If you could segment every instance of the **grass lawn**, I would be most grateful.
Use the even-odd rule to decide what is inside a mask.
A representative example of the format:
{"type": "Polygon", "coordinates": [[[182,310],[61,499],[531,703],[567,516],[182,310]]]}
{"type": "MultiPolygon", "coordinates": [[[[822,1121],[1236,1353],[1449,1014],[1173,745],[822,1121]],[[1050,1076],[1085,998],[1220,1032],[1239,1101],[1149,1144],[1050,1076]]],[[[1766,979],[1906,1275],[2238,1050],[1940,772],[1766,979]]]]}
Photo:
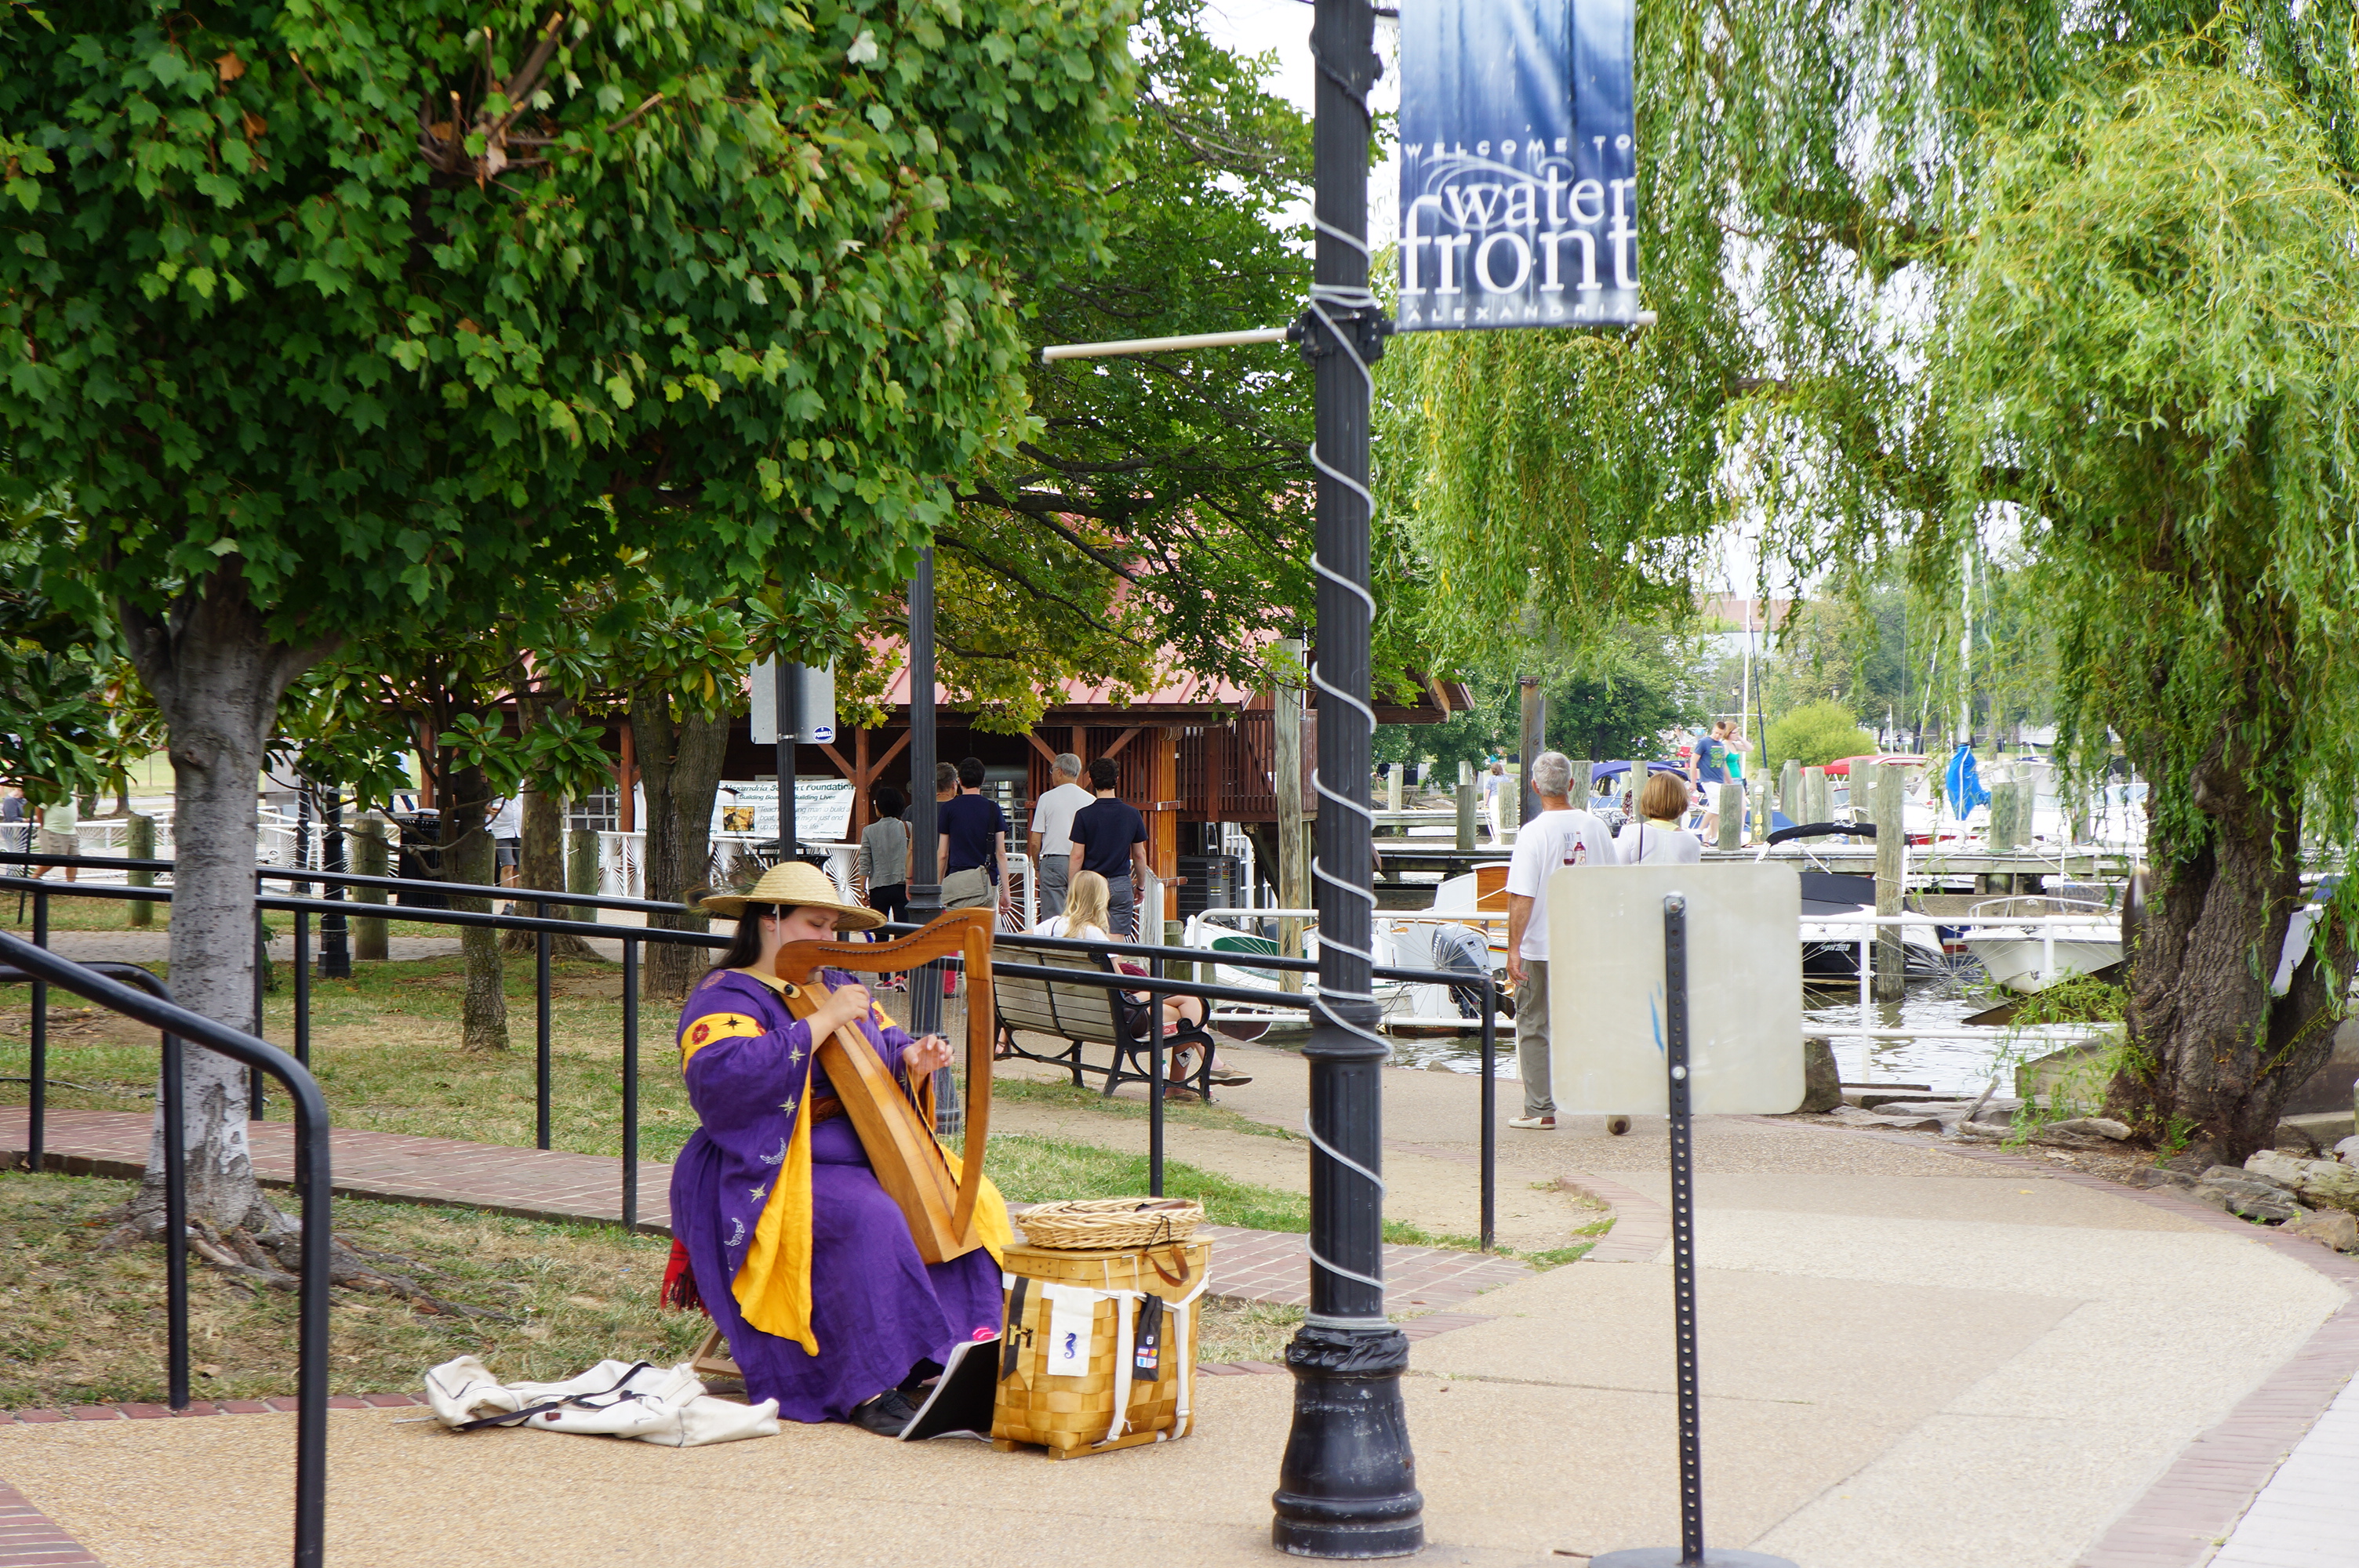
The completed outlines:
{"type": "MultiPolygon", "coordinates": [[[[415,1390],[426,1368],[473,1352],[504,1376],[540,1380],[567,1377],[606,1357],[674,1363],[692,1352],[705,1320],[655,1307],[669,1242],[603,1226],[552,1225],[463,1211],[338,1199],[336,1230],[364,1247],[404,1256],[447,1276],[421,1281],[447,1299],[509,1314],[513,1323],[420,1315],[397,1300],[342,1290],[332,1292],[331,1387],[335,1393],[415,1390]]],[[[165,1260],[160,1247],[101,1249],[108,1215],[129,1195],[130,1184],[98,1179],[12,1173],[0,1184],[0,1409],[161,1400],[165,1397],[165,1260]]],[[[191,1390],[198,1399],[238,1399],[292,1393],[296,1374],[297,1297],[276,1292],[253,1292],[191,1260],[191,1390]]]]}
{"type": "MultiPolygon", "coordinates": [[[[608,1357],[673,1364],[691,1354],[707,1324],[701,1314],[658,1310],[655,1304],[669,1242],[605,1227],[544,1224],[489,1215],[343,1199],[335,1205],[338,1233],[366,1247],[404,1256],[447,1276],[425,1281],[448,1299],[498,1309],[515,1322],[422,1315],[388,1298],[341,1290],[332,1292],[331,1392],[416,1391],[425,1368],[472,1353],[504,1378],[553,1381],[608,1357]]],[[[162,1400],[167,1397],[164,1259],[158,1247],[104,1250],[97,1243],[131,1184],[100,1179],[14,1174],[0,1185],[0,1410],[162,1400]]],[[[296,1384],[297,1300],[292,1293],[252,1292],[194,1261],[190,1273],[191,1390],[199,1400],[290,1396],[296,1384]]],[[[1300,1308],[1207,1300],[1197,1334],[1200,1361],[1276,1360],[1303,1317],[1300,1308]]]]}

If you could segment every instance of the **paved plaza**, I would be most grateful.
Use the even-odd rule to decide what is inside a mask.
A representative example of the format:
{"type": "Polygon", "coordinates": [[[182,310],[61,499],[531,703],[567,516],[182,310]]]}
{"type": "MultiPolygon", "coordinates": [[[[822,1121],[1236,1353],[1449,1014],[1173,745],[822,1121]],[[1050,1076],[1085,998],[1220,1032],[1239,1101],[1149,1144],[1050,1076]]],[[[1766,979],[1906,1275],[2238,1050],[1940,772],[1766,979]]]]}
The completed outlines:
{"type": "MultiPolygon", "coordinates": [[[[1951,1149],[1904,1136],[1734,1117],[1699,1124],[1705,1502],[1711,1541],[1782,1553],[1805,1568],[2345,1568],[2359,1558],[2351,1375],[2359,1363],[2358,1263],[2165,1194],[2131,1191],[2035,1157],[1951,1149]]],[[[543,1561],[556,1540],[570,1559],[702,1565],[808,1561],[1243,1563],[1267,1560],[1268,1499],[1289,1419],[1292,1381],[1263,1363],[1201,1370],[1196,1434],[1182,1443],[1061,1463],[952,1440],[896,1451],[853,1429],[791,1427],[777,1439],[680,1452],[519,1433],[444,1433],[396,1390],[332,1417],[331,1559],[375,1564],[543,1561]]],[[[1614,1208],[1616,1226],[1587,1260],[1551,1271],[1436,1249],[1393,1249],[1386,1271],[1415,1342],[1404,1390],[1436,1563],[1548,1563],[1677,1540],[1666,1159],[1659,1119],[1611,1138],[1598,1119],[1572,1118],[1557,1135],[1502,1133],[1499,1193],[1534,1241],[1614,1208]]],[[[178,1420],[141,1408],[45,1412],[0,1424],[0,1563],[243,1564],[277,1560],[288,1521],[290,1417],[267,1411],[178,1420]]],[[[340,1131],[339,1189],[535,1213],[612,1216],[620,1174],[614,1161],[340,1131]]],[[[1450,1227],[1475,1194],[1474,1080],[1451,1073],[1392,1071],[1385,1078],[1390,1213],[1450,1227]]],[[[1216,1230],[1215,1289],[1267,1301],[1299,1298],[1302,1238],[1216,1230]]],[[[1173,1123],[1170,1155],[1265,1183],[1303,1165],[1299,1141],[1173,1123]]],[[[1275,1127],[1299,1123],[1304,1067],[1290,1052],[1239,1046],[1228,1054],[1256,1078],[1223,1103],[1275,1127]]],[[[69,1113],[53,1119],[52,1150],[92,1169],[136,1167],[145,1138],[141,1119],[69,1113]]],[[[1143,1148],[1144,1119],[1009,1103],[999,1125],[1143,1148]]],[[[643,1170],[644,1219],[659,1225],[666,1166],[643,1170]]],[[[283,1175],[283,1130],[258,1144],[266,1170],[283,1175]]],[[[20,1143],[21,1111],[5,1111],[0,1144],[20,1143]]]]}

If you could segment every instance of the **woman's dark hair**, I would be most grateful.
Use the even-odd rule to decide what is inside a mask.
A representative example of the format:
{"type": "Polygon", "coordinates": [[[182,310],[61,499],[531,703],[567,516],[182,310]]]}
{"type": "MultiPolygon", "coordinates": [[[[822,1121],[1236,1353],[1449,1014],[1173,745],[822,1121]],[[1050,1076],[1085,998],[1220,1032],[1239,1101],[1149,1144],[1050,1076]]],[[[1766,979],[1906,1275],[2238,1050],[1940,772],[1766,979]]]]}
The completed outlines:
{"type": "Polygon", "coordinates": [[[958,774],[961,784],[967,788],[978,788],[984,783],[986,773],[984,765],[979,758],[970,757],[962,761],[958,767],[958,774]]]}
{"type": "Polygon", "coordinates": [[[897,818],[903,809],[905,803],[899,792],[891,786],[880,784],[873,787],[871,795],[872,807],[880,818],[897,818]]]}
{"type": "Polygon", "coordinates": [[[1119,778],[1119,766],[1111,757],[1099,757],[1089,764],[1089,775],[1093,788],[1100,792],[1114,789],[1119,778]]]}
{"type": "Polygon", "coordinates": [[[766,915],[785,914],[792,906],[748,903],[740,913],[732,942],[713,961],[713,971],[752,968],[759,961],[762,947],[761,919],[766,915]]]}

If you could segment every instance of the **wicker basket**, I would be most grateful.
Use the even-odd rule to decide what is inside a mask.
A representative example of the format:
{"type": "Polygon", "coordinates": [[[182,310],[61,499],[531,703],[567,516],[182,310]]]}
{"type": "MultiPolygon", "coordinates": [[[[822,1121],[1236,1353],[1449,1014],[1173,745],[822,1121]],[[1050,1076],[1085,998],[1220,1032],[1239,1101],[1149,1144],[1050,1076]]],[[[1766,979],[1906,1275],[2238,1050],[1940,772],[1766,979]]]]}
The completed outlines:
{"type": "Polygon", "coordinates": [[[992,1433],[995,1446],[1006,1452],[1025,1444],[1042,1446],[1059,1459],[1174,1439],[1188,1434],[1201,1296],[1198,1294],[1209,1266],[1210,1241],[1186,1241],[1145,1249],[1083,1250],[1012,1245],[1004,1251],[1004,1270],[1031,1281],[1019,1322],[1010,1320],[1006,1332],[1016,1349],[1014,1370],[997,1385],[992,1433]],[[1141,1303],[1122,1296],[1099,1300],[1093,1309],[1091,1351],[1085,1375],[1049,1374],[1050,1303],[1040,1284],[1077,1285],[1094,1290],[1151,1292],[1175,1303],[1197,1297],[1187,1308],[1185,1333],[1168,1336],[1157,1378],[1133,1377],[1126,1392],[1128,1431],[1108,1442],[1114,1417],[1120,1313],[1136,1314],[1141,1303]]]}
{"type": "Polygon", "coordinates": [[[1028,1243],[1035,1248],[1104,1250],[1158,1246],[1187,1239],[1205,1217],[1201,1206],[1193,1202],[1146,1198],[1061,1201],[1038,1205],[1014,1217],[1028,1243]]]}

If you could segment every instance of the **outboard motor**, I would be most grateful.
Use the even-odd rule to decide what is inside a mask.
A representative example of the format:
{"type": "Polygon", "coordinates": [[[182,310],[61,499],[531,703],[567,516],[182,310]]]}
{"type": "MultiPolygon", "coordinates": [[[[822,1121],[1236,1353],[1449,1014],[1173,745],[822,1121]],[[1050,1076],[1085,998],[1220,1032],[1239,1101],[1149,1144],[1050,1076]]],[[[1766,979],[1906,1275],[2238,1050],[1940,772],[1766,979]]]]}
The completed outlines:
{"type": "MultiPolygon", "coordinates": [[[[1489,973],[1489,944],[1485,934],[1464,924],[1448,924],[1436,926],[1432,940],[1433,963],[1437,969],[1464,971],[1479,976],[1489,973]]],[[[1479,983],[1453,983],[1450,989],[1462,1018],[1480,1019],[1484,990],[1479,983]]],[[[1503,988],[1494,988],[1501,1011],[1512,1015],[1512,999],[1506,995],[1503,988]]]]}

